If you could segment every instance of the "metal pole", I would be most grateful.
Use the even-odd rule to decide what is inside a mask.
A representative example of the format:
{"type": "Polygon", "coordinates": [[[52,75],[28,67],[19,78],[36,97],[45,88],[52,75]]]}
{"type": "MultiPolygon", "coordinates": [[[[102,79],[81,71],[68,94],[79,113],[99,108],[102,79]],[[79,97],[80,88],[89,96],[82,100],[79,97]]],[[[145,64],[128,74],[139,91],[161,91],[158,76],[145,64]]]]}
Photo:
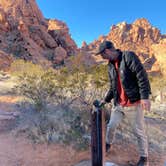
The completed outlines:
{"type": "Polygon", "coordinates": [[[91,148],[92,162],[92,166],[104,166],[105,164],[105,120],[104,111],[102,111],[102,107],[98,106],[100,105],[95,105],[95,110],[92,110],[91,115],[91,148]]]}

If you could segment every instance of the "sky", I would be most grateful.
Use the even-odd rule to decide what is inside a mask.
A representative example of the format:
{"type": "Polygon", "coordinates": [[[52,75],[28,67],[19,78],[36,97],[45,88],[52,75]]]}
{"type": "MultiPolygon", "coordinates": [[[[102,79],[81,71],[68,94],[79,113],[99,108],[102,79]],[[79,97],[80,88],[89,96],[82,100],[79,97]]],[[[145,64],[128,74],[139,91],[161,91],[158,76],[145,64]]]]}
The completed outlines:
{"type": "Polygon", "coordinates": [[[37,3],[45,18],[56,19],[60,20],[66,23],[69,29],[71,36],[78,46],[79,48],[84,40],[88,44],[98,38],[99,36],[108,34],[110,30],[110,27],[124,21],[130,24],[134,22],[137,18],[146,18],[152,25],[160,30],[162,34],[166,34],[166,0],[81,0],[83,1],[77,0],[36,0],[37,3]]]}

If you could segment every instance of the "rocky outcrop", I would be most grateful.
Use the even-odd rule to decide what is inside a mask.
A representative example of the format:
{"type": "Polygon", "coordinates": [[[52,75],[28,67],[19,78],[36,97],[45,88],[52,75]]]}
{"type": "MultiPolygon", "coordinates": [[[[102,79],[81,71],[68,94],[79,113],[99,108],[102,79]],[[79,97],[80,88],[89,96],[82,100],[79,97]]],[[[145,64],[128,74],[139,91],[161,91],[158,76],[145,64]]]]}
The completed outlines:
{"type": "Polygon", "coordinates": [[[156,60],[158,55],[151,48],[152,45],[155,45],[159,43],[162,38],[164,38],[164,35],[161,35],[160,31],[156,28],[151,25],[146,19],[142,18],[137,20],[131,24],[128,24],[125,22],[120,23],[116,25],[111,26],[110,31],[107,36],[101,36],[96,40],[88,45],[87,49],[85,50],[89,51],[93,52],[99,45],[103,40],[109,40],[113,42],[116,48],[118,48],[122,50],[127,50],[134,51],[139,57],[148,72],[153,72],[151,71],[158,73],[160,69],[157,66],[156,60]],[[155,65],[155,67],[152,66],[155,65]]]}
{"type": "Polygon", "coordinates": [[[87,50],[88,48],[88,46],[86,42],[84,40],[82,43],[81,49],[82,47],[82,50],[87,50]]]}
{"type": "Polygon", "coordinates": [[[63,61],[67,56],[67,54],[64,48],[60,46],[56,48],[54,54],[55,56],[53,58],[53,62],[56,64],[60,64],[62,61],[63,63],[63,61]],[[59,55],[60,55],[60,56],[59,57],[59,55]]]}
{"type": "Polygon", "coordinates": [[[116,26],[112,26],[111,31],[108,35],[108,37],[107,38],[112,40],[113,42],[114,40],[115,45],[119,47],[122,43],[122,46],[121,46],[124,50],[124,45],[126,49],[130,49],[138,51],[144,51],[148,52],[148,49],[145,48],[148,47],[152,44],[158,42],[161,37],[160,31],[156,28],[152,27],[149,22],[145,19],[138,19],[132,24],[128,24],[124,22],[121,23],[116,26]],[[142,46],[143,46],[141,49],[137,47],[141,47],[142,46]],[[130,46],[131,42],[133,44],[130,46]]]}
{"type": "MultiPolygon", "coordinates": [[[[63,64],[67,57],[73,55],[78,54],[79,51],[76,45],[69,32],[69,29],[65,23],[56,19],[46,19],[44,18],[35,1],[36,0],[0,0],[0,55],[6,55],[4,56],[0,56],[0,63],[3,69],[7,67],[5,66],[9,66],[13,59],[17,58],[21,58],[27,60],[33,61],[35,63],[48,64],[51,66],[55,66],[61,64],[63,64]],[[5,64],[2,63],[4,60],[5,64]],[[5,56],[5,60],[3,59],[5,56]]],[[[83,42],[80,52],[84,56],[85,62],[94,64],[95,57],[91,58],[94,60],[88,60],[86,55],[93,54],[93,52],[99,45],[103,40],[110,40],[114,43],[115,47],[119,48],[123,50],[130,50],[136,52],[148,72],[157,73],[162,70],[165,71],[164,65],[165,49],[165,42],[163,41],[166,35],[162,35],[158,29],[153,27],[146,19],[142,18],[137,20],[131,24],[124,22],[112,26],[107,36],[101,36],[96,40],[88,45],[86,42],[83,42]]],[[[103,60],[97,56],[96,61],[97,63],[103,60]]]]}
{"type": "Polygon", "coordinates": [[[74,55],[77,51],[77,47],[75,43],[72,39],[69,33],[69,30],[66,24],[63,22],[56,20],[45,19],[43,16],[36,3],[35,0],[1,0],[0,3],[0,50],[6,54],[11,55],[15,58],[22,58],[26,60],[30,60],[36,63],[43,61],[48,62],[46,61],[51,61],[53,65],[61,63],[67,56],[74,55]],[[60,48],[58,47],[62,48],[60,52],[56,51],[60,48]]]}
{"type": "Polygon", "coordinates": [[[94,56],[93,57],[91,53],[83,50],[80,50],[78,54],[73,58],[69,58],[64,61],[65,65],[66,66],[70,69],[74,66],[80,68],[83,66],[88,67],[90,67],[97,64],[98,62],[98,61],[94,56]]]}
{"type": "Polygon", "coordinates": [[[152,52],[155,56],[157,61],[156,60],[156,64],[163,74],[165,77],[166,75],[166,64],[165,66],[166,62],[166,38],[165,38],[161,40],[160,41],[158,44],[154,44],[151,46],[151,50],[152,52]]]}
{"type": "Polygon", "coordinates": [[[66,50],[68,55],[74,55],[77,49],[77,47],[74,41],[70,36],[69,34],[69,30],[66,24],[63,22],[56,19],[52,20],[49,20],[48,25],[48,33],[54,38],[57,43],[57,45],[62,47],[66,50]]]}

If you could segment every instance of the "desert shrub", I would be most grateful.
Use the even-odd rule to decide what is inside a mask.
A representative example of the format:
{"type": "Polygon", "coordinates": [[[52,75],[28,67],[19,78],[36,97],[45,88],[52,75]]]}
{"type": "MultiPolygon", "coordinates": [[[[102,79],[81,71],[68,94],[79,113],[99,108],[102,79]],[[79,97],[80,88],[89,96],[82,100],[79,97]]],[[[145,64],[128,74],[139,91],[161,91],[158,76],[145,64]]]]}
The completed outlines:
{"type": "Polygon", "coordinates": [[[166,88],[166,79],[162,76],[154,77],[150,76],[152,77],[149,77],[150,83],[151,83],[152,91],[160,91],[166,88]]]}
{"type": "Polygon", "coordinates": [[[77,94],[77,95],[83,105],[90,106],[92,103],[94,99],[99,98],[97,99],[103,98],[107,88],[108,88],[108,82],[109,84],[108,77],[107,66],[105,65],[99,64],[101,65],[88,65],[88,64],[85,60],[85,59],[84,55],[80,53],[76,56],[70,57],[70,65],[68,66],[68,70],[72,71],[73,78],[72,76],[71,81],[71,85],[76,87],[73,88],[77,94]]]}
{"type": "Polygon", "coordinates": [[[45,70],[42,66],[35,64],[29,61],[21,60],[22,59],[18,60],[15,60],[11,65],[10,70],[11,74],[17,77],[23,76],[26,75],[24,76],[42,75],[42,74],[45,70]]]}
{"type": "Polygon", "coordinates": [[[151,85],[151,89],[152,93],[151,98],[152,96],[152,101],[164,102],[166,98],[166,81],[164,77],[162,76],[158,76],[156,77],[149,77],[151,85]]]}
{"type": "Polygon", "coordinates": [[[23,96],[24,96],[35,105],[37,110],[44,110],[52,96],[54,95],[55,89],[55,79],[56,75],[53,70],[50,69],[48,70],[43,69],[40,65],[37,65],[30,62],[26,62],[22,60],[18,60],[13,63],[11,67],[11,70],[14,75],[18,77],[18,83],[16,87],[15,87],[18,93],[19,94],[23,96]]]}
{"type": "Polygon", "coordinates": [[[91,77],[92,75],[91,82],[91,90],[94,94],[97,97],[95,98],[103,99],[105,95],[106,91],[107,92],[109,88],[109,82],[108,77],[107,66],[105,65],[100,65],[98,66],[94,66],[91,71],[91,77]]]}
{"type": "MultiPolygon", "coordinates": [[[[21,60],[22,61],[16,61],[12,64],[11,69],[12,73],[18,78],[18,84],[16,88],[18,93],[26,97],[30,102],[34,104],[35,108],[34,110],[39,110],[33,114],[34,120],[32,120],[27,129],[28,131],[28,135],[36,142],[50,141],[56,142],[59,140],[63,141],[63,143],[69,143],[73,142],[80,149],[85,148],[86,143],[86,139],[83,138],[83,135],[86,135],[89,130],[90,120],[90,114],[89,112],[92,106],[93,101],[97,98],[102,98],[108,85],[107,74],[106,66],[102,65],[98,66],[89,67],[79,64],[74,64],[69,67],[63,67],[57,70],[49,69],[45,69],[38,65],[34,64],[30,62],[26,62],[21,60]]],[[[22,122],[25,123],[25,120],[22,122]]],[[[75,62],[75,58],[73,61],[75,62]]]]}
{"type": "Polygon", "coordinates": [[[22,112],[18,120],[16,132],[14,132],[18,135],[20,134],[28,137],[32,141],[35,143],[59,143],[64,144],[71,145],[77,149],[81,150],[87,148],[89,144],[87,138],[83,137],[88,134],[88,123],[90,116],[87,117],[89,118],[85,118],[85,113],[89,114],[89,112],[78,111],[77,109],[72,109],[68,108],[68,109],[56,106],[54,107],[55,111],[39,112],[32,110],[31,106],[26,105],[28,106],[20,112],[22,112]]]}
{"type": "Polygon", "coordinates": [[[45,110],[48,104],[52,103],[57,104],[63,106],[70,106],[74,101],[79,101],[80,105],[90,106],[96,97],[101,97],[107,86],[108,81],[107,76],[106,67],[101,65],[92,67],[87,67],[78,63],[75,63],[76,59],[73,59],[73,65],[69,67],[64,67],[58,70],[46,69],[42,68],[42,66],[34,64],[31,62],[26,62],[22,60],[18,60],[13,63],[11,67],[12,73],[18,77],[18,85],[16,88],[18,93],[26,97],[29,101],[33,102],[37,109],[38,110],[45,110]]]}

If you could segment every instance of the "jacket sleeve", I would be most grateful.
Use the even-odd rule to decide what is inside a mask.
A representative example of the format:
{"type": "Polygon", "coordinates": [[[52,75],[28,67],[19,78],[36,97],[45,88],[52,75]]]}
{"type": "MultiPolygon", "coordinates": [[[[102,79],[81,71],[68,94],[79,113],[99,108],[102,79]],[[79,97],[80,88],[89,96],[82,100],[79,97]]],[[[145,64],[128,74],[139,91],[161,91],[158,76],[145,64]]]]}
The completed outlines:
{"type": "Polygon", "coordinates": [[[105,102],[109,103],[113,97],[113,93],[112,84],[111,77],[109,73],[110,72],[108,72],[110,84],[110,88],[107,93],[105,97],[105,102]]]}
{"type": "Polygon", "coordinates": [[[133,52],[129,52],[127,55],[128,60],[127,61],[129,69],[136,75],[136,78],[138,83],[139,91],[141,99],[148,99],[150,94],[151,94],[151,90],[149,81],[146,71],[143,66],[136,54],[133,52]]]}

